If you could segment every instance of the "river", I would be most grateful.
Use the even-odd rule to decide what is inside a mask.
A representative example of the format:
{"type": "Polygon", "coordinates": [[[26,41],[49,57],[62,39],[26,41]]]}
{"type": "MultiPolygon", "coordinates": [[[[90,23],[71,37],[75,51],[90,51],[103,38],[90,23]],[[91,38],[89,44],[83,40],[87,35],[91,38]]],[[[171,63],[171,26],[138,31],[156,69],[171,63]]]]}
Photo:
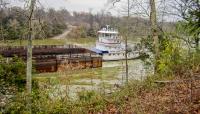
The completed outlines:
{"type": "MultiPolygon", "coordinates": [[[[72,98],[76,98],[77,94],[78,93],[82,91],[94,90],[97,91],[106,93],[110,93],[116,90],[125,83],[126,79],[125,66],[125,61],[113,61],[111,62],[103,62],[103,66],[102,68],[88,69],[74,71],[58,73],[57,72],[56,76],[49,77],[50,76],[56,74],[48,74],[47,76],[49,80],[48,83],[50,82],[51,88],[51,96],[54,97],[58,98],[58,96],[64,97],[67,95],[71,97],[72,98]]],[[[138,60],[128,60],[129,66],[129,80],[140,80],[144,78],[145,76],[151,72],[151,69],[147,69],[144,64],[142,60],[136,59],[138,60]]],[[[42,73],[41,75],[37,77],[43,77],[42,73]]]]}

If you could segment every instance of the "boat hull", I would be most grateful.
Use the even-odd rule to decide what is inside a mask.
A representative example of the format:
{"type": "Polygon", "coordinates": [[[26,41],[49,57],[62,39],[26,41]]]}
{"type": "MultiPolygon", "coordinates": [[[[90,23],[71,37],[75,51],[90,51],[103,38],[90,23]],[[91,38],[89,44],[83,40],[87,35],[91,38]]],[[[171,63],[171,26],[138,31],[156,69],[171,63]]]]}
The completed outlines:
{"type": "MultiPolygon", "coordinates": [[[[106,53],[102,55],[103,61],[114,61],[125,60],[126,58],[125,53],[106,53]]],[[[139,56],[139,52],[129,52],[127,55],[127,59],[130,59],[128,60],[133,59],[140,57],[139,56]]]]}

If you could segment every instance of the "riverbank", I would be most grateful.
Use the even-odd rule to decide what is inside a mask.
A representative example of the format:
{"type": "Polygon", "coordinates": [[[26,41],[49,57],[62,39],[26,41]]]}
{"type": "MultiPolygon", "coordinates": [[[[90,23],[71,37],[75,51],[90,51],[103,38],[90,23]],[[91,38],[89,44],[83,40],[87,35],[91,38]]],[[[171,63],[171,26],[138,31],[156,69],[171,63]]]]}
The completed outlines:
{"type": "MultiPolygon", "coordinates": [[[[102,86],[104,86],[104,90],[105,88],[108,93],[112,89],[116,89],[115,85],[119,85],[122,86],[125,82],[125,71],[124,73],[125,65],[125,61],[112,61],[108,62],[103,62],[103,64],[102,68],[89,69],[81,70],[74,70],[62,72],[52,73],[48,73],[36,74],[32,77],[37,80],[43,84],[41,86],[45,85],[49,85],[52,87],[59,85],[66,89],[65,87],[68,86],[69,88],[73,88],[68,91],[68,96],[69,94],[71,98],[77,97],[78,92],[80,92],[84,90],[96,90],[94,91],[101,89],[102,86]]],[[[145,71],[144,68],[143,63],[142,61],[138,59],[139,60],[128,60],[129,62],[129,78],[139,80],[144,78],[146,73],[150,73],[151,71],[150,69],[145,71]]]]}
{"type": "MultiPolygon", "coordinates": [[[[84,38],[72,39],[68,38],[66,39],[37,39],[33,40],[33,45],[59,45],[72,44],[77,45],[75,44],[82,45],[94,45],[96,41],[96,39],[94,38],[84,38]]],[[[0,42],[0,46],[26,46],[27,44],[27,40],[8,40],[4,42],[2,41],[0,42]]]]}
{"type": "MultiPolygon", "coordinates": [[[[59,92],[64,92],[62,91],[57,91],[57,93],[49,94],[52,90],[47,87],[40,91],[34,91],[32,97],[34,98],[32,101],[32,113],[46,113],[44,114],[54,113],[77,114],[114,114],[118,113],[123,114],[160,114],[158,113],[165,114],[199,114],[200,110],[200,104],[199,97],[200,93],[196,87],[198,87],[200,82],[197,79],[193,80],[193,84],[192,88],[193,94],[190,93],[191,89],[190,84],[185,78],[171,77],[165,77],[152,75],[147,77],[142,81],[136,80],[130,80],[129,84],[125,86],[117,86],[118,89],[114,92],[110,93],[105,93],[105,88],[104,90],[103,85],[100,91],[92,90],[83,90],[80,92],[78,92],[78,98],[75,100],[69,99],[69,97],[59,92]],[[177,82],[177,80],[182,83],[156,83],[161,80],[164,82],[177,82]],[[62,97],[55,97],[58,95],[62,95],[62,97]]],[[[20,113],[22,114],[26,112],[26,105],[25,100],[26,96],[24,94],[20,94],[20,96],[16,96],[17,100],[11,103],[7,108],[8,112],[11,111],[14,113],[20,113]]],[[[56,86],[55,89],[60,87],[61,86],[56,86]]]]}

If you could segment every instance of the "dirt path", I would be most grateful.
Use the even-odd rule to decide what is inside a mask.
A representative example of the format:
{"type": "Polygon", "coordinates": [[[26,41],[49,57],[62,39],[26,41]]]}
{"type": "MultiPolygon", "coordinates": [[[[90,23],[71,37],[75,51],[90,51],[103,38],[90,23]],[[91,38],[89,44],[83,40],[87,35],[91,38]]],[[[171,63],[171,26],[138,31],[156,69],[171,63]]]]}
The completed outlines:
{"type": "Polygon", "coordinates": [[[51,38],[52,39],[58,40],[65,39],[64,41],[67,42],[64,44],[71,44],[79,46],[84,48],[89,49],[92,47],[95,47],[93,46],[88,46],[87,43],[83,44],[82,43],[72,42],[65,37],[73,30],[73,29],[77,27],[78,26],[75,26],[69,25],[67,30],[66,30],[61,34],[58,35],[51,38]]]}
{"type": "Polygon", "coordinates": [[[53,37],[50,39],[65,39],[68,34],[75,28],[77,27],[75,26],[69,25],[67,30],[66,30],[61,34],[53,37]]]}

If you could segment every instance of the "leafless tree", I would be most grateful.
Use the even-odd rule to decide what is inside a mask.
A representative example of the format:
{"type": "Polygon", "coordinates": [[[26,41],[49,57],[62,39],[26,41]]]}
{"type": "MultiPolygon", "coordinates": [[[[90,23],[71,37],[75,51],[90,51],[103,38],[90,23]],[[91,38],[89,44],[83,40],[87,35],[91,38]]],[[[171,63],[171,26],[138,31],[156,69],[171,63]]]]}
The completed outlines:
{"type": "MultiPolygon", "coordinates": [[[[32,91],[32,39],[34,38],[33,33],[33,25],[34,13],[36,2],[36,0],[31,0],[29,8],[29,12],[28,25],[29,31],[28,38],[27,53],[27,64],[26,77],[27,75],[26,80],[26,87],[28,96],[29,96],[31,95],[32,91]]],[[[31,99],[28,97],[27,102],[28,102],[28,106],[27,106],[30,112],[31,112],[31,99]]]]}
{"type": "MultiPolygon", "coordinates": [[[[156,13],[156,9],[155,0],[150,0],[150,7],[151,11],[150,9],[150,15],[151,29],[152,34],[151,34],[154,41],[155,56],[155,61],[158,60],[159,56],[159,44],[158,33],[157,18],[156,13]]],[[[155,63],[155,72],[157,69],[157,63],[155,63]]]]}
{"type": "Polygon", "coordinates": [[[29,14],[28,23],[29,27],[28,25],[29,30],[28,39],[27,54],[27,91],[30,95],[31,94],[31,90],[32,86],[31,88],[32,78],[32,40],[34,36],[33,35],[33,22],[34,16],[33,16],[35,8],[36,0],[31,0],[30,6],[29,9],[29,14]]]}
{"type": "Polygon", "coordinates": [[[3,0],[0,0],[0,24],[1,28],[0,26],[1,32],[1,36],[0,36],[3,41],[5,41],[4,36],[4,30],[2,29],[4,29],[2,24],[3,22],[2,23],[3,19],[2,21],[4,14],[3,9],[5,8],[8,3],[3,0]]]}
{"type": "Polygon", "coordinates": [[[194,43],[196,45],[194,46],[190,45],[191,47],[195,47],[197,51],[199,50],[200,32],[200,15],[199,17],[200,9],[200,1],[198,0],[170,0],[169,3],[169,7],[173,10],[166,12],[170,15],[173,15],[181,21],[183,22],[182,25],[184,32],[181,33],[185,35],[183,36],[187,36],[186,39],[182,38],[182,40],[190,43],[190,44],[194,43]]]}

